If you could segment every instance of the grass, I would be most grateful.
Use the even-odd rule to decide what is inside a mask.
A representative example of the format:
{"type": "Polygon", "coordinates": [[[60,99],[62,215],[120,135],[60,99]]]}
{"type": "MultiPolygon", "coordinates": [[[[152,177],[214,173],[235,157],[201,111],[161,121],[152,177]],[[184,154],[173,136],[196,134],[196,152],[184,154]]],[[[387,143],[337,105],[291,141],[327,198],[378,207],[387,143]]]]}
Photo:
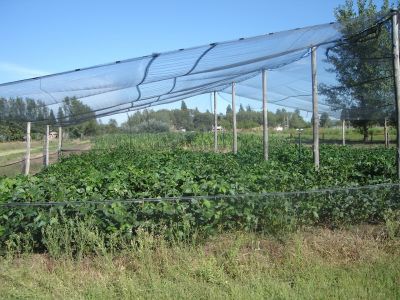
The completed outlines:
{"type": "MultiPolygon", "coordinates": [[[[321,127],[319,130],[320,138],[320,143],[335,143],[342,144],[342,128],[325,128],[321,127]]],[[[383,144],[384,142],[384,127],[374,127],[369,129],[369,133],[368,144],[374,144],[372,143],[383,144]]],[[[363,144],[363,134],[357,129],[351,128],[345,130],[345,138],[347,143],[354,144],[363,144]]],[[[307,128],[302,131],[302,138],[304,142],[311,142],[313,137],[312,132],[312,128],[307,128]]],[[[289,129],[291,130],[282,133],[272,131],[271,134],[274,135],[293,136],[297,141],[298,133],[295,129],[289,129]]],[[[391,143],[394,143],[396,138],[396,133],[394,128],[390,128],[389,133],[389,139],[391,143]]]]}
{"type": "Polygon", "coordinates": [[[55,258],[48,254],[26,254],[0,259],[0,295],[4,298],[29,299],[33,298],[104,299],[116,298],[121,299],[254,299],[327,299],[331,298],[354,299],[398,299],[400,295],[400,241],[395,238],[388,238],[384,228],[377,226],[360,226],[350,229],[333,231],[321,228],[304,230],[278,239],[273,237],[237,232],[216,236],[200,243],[177,242],[173,244],[167,244],[163,238],[141,232],[136,242],[112,254],[106,253],[73,258],[67,255],[55,258]]]}
{"type": "MultiPolygon", "coordinates": [[[[15,162],[19,161],[24,159],[26,148],[25,142],[6,142],[4,143],[0,143],[0,166],[6,165],[15,162]]],[[[43,155],[43,141],[32,141],[31,148],[31,174],[35,174],[41,170],[43,165],[43,158],[40,157],[43,155]]],[[[86,140],[67,140],[63,142],[63,148],[67,149],[71,148],[76,149],[86,149],[90,148],[90,141],[86,140]]],[[[9,176],[14,176],[22,172],[23,163],[22,163],[0,168],[0,176],[4,175],[9,176]]],[[[50,163],[56,162],[58,157],[57,153],[58,145],[58,140],[51,140],[49,144],[50,163]]]]}

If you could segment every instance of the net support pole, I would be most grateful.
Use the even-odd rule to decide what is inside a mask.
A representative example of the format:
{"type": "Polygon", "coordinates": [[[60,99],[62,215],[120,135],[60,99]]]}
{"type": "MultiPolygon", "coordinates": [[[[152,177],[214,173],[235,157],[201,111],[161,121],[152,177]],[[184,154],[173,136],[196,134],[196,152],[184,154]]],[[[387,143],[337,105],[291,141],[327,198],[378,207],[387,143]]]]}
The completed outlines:
{"type": "Polygon", "coordinates": [[[342,120],[342,145],[345,146],[346,144],[345,136],[346,126],[346,121],[344,120],[342,120]]]}
{"type": "Polygon", "coordinates": [[[384,142],[386,149],[388,146],[388,133],[387,122],[387,118],[385,118],[384,121],[384,142]]]}
{"type": "Polygon", "coordinates": [[[318,103],[318,98],[317,75],[317,52],[316,54],[317,48],[312,46],[311,51],[311,55],[312,77],[312,93],[313,115],[313,151],[314,165],[316,170],[320,169],[319,168],[319,126],[318,103]]]}
{"type": "Polygon", "coordinates": [[[214,152],[218,152],[218,134],[217,130],[218,124],[217,105],[217,95],[215,91],[213,92],[214,106],[214,152]]]}
{"type": "Polygon", "coordinates": [[[262,98],[263,118],[263,148],[264,160],[267,161],[269,157],[268,148],[268,120],[267,99],[267,75],[266,70],[262,70],[262,98]]]}
{"type": "Polygon", "coordinates": [[[29,175],[30,167],[30,163],[31,149],[31,122],[27,122],[26,141],[26,151],[24,165],[24,175],[29,175]]]}
{"type": "Polygon", "coordinates": [[[396,127],[397,147],[396,158],[397,176],[400,180],[400,72],[399,49],[399,39],[398,16],[398,12],[393,10],[392,21],[392,29],[393,55],[394,77],[395,96],[396,114],[397,120],[396,127]]]}
{"type": "Polygon", "coordinates": [[[58,160],[62,159],[61,158],[62,142],[62,128],[60,125],[58,132],[59,130],[58,135],[58,160]]]}
{"type": "Polygon", "coordinates": [[[44,144],[44,158],[43,162],[45,167],[48,167],[49,163],[49,130],[49,125],[46,125],[46,131],[44,139],[45,143],[44,144]]]}
{"type": "Polygon", "coordinates": [[[237,142],[237,129],[236,110],[236,97],[235,92],[236,94],[236,83],[232,83],[232,115],[233,133],[233,153],[236,154],[237,154],[238,149],[237,142]]]}

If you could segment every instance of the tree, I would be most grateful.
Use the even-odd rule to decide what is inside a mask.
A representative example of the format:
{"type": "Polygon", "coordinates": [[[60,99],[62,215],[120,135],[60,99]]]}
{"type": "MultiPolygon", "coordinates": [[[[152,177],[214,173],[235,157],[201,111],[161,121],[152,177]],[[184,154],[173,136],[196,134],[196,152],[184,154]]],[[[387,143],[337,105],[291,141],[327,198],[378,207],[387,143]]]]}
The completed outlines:
{"type": "MultiPolygon", "coordinates": [[[[341,23],[343,34],[347,42],[336,45],[327,52],[327,62],[333,66],[327,72],[335,73],[337,81],[341,86],[327,85],[320,85],[320,92],[327,96],[327,102],[336,110],[344,110],[352,125],[360,128],[364,135],[364,141],[368,140],[368,127],[392,114],[393,106],[389,105],[393,102],[393,77],[391,54],[392,43],[391,39],[390,26],[386,23],[376,27],[376,30],[365,31],[365,29],[374,25],[377,19],[378,11],[376,6],[372,1],[358,0],[356,9],[352,0],[347,0],[345,4],[335,10],[336,19],[341,23]],[[364,31],[364,35],[354,35],[364,31]]],[[[388,0],[384,0],[380,12],[389,12],[390,6],[388,0]]]]}
{"type": "Polygon", "coordinates": [[[192,122],[189,110],[173,110],[173,116],[174,124],[175,128],[180,129],[185,128],[183,129],[190,130],[191,128],[191,126],[192,122]]]}
{"type": "Polygon", "coordinates": [[[196,129],[200,131],[207,131],[211,130],[213,122],[213,114],[212,114],[208,111],[204,113],[200,113],[200,112],[195,114],[193,120],[193,124],[196,129]]]}
{"type": "Polygon", "coordinates": [[[321,114],[320,121],[320,126],[323,127],[329,127],[330,123],[329,113],[325,112],[321,114]]]}
{"type": "Polygon", "coordinates": [[[301,118],[300,112],[297,108],[294,113],[291,114],[290,121],[290,127],[295,128],[304,128],[308,125],[307,124],[302,117],[301,118]]]}
{"type": "Polygon", "coordinates": [[[95,135],[98,127],[95,114],[88,105],[84,104],[79,100],[75,97],[70,98],[66,97],[63,102],[63,105],[62,109],[64,114],[64,121],[73,125],[69,126],[67,130],[72,138],[79,138],[85,135],[88,136],[95,135]]]}
{"type": "Polygon", "coordinates": [[[240,112],[244,112],[245,110],[242,104],[240,104],[239,111],[240,112]]]}
{"type": "Polygon", "coordinates": [[[51,125],[55,125],[57,122],[53,111],[51,108],[49,116],[49,122],[47,122],[51,125]]]}
{"type": "Polygon", "coordinates": [[[168,132],[169,128],[168,124],[162,122],[157,120],[151,119],[147,121],[137,125],[133,128],[133,132],[140,133],[151,133],[168,132]]]}
{"type": "Polygon", "coordinates": [[[233,113],[232,112],[232,108],[230,104],[229,104],[226,109],[226,115],[233,113]]]}
{"type": "MultiPolygon", "coordinates": [[[[114,119],[109,119],[108,124],[104,126],[103,124],[103,127],[106,133],[110,134],[117,133],[118,131],[118,124],[116,120],[114,119]]],[[[99,121],[100,125],[102,124],[99,121]]]]}
{"type": "Polygon", "coordinates": [[[57,120],[59,125],[63,125],[62,124],[64,121],[64,113],[62,107],[59,107],[58,109],[57,116],[57,120]]]}
{"type": "Polygon", "coordinates": [[[186,104],[183,100],[181,103],[181,110],[183,111],[187,111],[188,109],[186,104]]]}
{"type": "Polygon", "coordinates": [[[28,122],[29,120],[31,121],[35,120],[37,117],[37,110],[36,101],[32,99],[26,99],[26,111],[27,117],[26,115],[28,122]]]}

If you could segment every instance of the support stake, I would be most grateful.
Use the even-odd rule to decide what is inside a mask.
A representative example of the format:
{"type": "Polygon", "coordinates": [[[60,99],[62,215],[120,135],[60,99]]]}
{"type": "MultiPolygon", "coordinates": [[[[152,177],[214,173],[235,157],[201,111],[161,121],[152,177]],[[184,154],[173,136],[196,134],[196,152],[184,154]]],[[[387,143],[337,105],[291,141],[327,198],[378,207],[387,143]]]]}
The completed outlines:
{"type": "Polygon", "coordinates": [[[237,142],[237,130],[236,113],[236,109],[235,92],[236,84],[234,83],[232,83],[232,111],[233,135],[233,153],[236,154],[237,154],[238,149],[237,142]]]}
{"type": "Polygon", "coordinates": [[[46,126],[46,133],[44,139],[45,137],[44,152],[44,158],[43,162],[45,167],[48,167],[49,163],[49,127],[51,126],[47,125],[46,126]]]}
{"type": "Polygon", "coordinates": [[[266,70],[262,70],[262,97],[263,105],[262,103],[263,113],[263,144],[264,160],[268,160],[269,159],[268,154],[268,120],[267,99],[267,75],[266,70]]]}
{"type": "Polygon", "coordinates": [[[31,139],[31,122],[27,122],[26,141],[26,150],[24,168],[24,175],[29,175],[30,167],[30,157],[31,139]]]}
{"type": "Polygon", "coordinates": [[[346,121],[344,120],[342,120],[342,145],[345,146],[346,144],[345,135],[346,125],[346,121]]]}
{"type": "Polygon", "coordinates": [[[313,114],[313,149],[314,165],[316,170],[320,169],[319,168],[319,126],[318,103],[318,98],[317,75],[317,56],[316,52],[317,48],[312,46],[311,50],[311,54],[312,76],[312,92],[313,114]]]}
{"type": "Polygon", "coordinates": [[[62,128],[60,125],[58,135],[58,160],[62,159],[61,158],[62,150],[62,128]]]}
{"type": "Polygon", "coordinates": [[[217,154],[218,150],[218,137],[217,128],[218,124],[217,115],[217,99],[216,92],[213,92],[214,102],[214,150],[217,154]]]}

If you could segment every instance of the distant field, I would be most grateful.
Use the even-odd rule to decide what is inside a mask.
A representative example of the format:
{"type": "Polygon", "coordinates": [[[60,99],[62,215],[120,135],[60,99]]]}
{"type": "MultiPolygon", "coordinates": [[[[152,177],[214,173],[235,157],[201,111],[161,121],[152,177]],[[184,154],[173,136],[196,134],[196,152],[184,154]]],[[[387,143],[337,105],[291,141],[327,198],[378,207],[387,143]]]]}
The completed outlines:
{"type": "MultiPolygon", "coordinates": [[[[319,130],[321,143],[342,143],[342,128],[320,128],[319,130]]],[[[375,144],[384,143],[384,127],[374,127],[369,129],[369,135],[367,144],[375,144]]],[[[346,128],[345,134],[345,138],[347,143],[356,144],[363,144],[363,135],[358,129],[350,128],[346,128]]],[[[298,131],[295,129],[285,130],[282,132],[278,132],[271,128],[270,133],[271,136],[291,137],[295,140],[299,139],[298,138],[298,131]]],[[[307,142],[312,142],[312,128],[306,128],[301,132],[302,141],[307,142]]],[[[396,132],[394,128],[389,128],[389,139],[391,143],[395,143],[396,136],[396,132]]],[[[256,128],[252,130],[244,130],[247,131],[258,132],[261,134],[263,128],[256,128]]]]}

